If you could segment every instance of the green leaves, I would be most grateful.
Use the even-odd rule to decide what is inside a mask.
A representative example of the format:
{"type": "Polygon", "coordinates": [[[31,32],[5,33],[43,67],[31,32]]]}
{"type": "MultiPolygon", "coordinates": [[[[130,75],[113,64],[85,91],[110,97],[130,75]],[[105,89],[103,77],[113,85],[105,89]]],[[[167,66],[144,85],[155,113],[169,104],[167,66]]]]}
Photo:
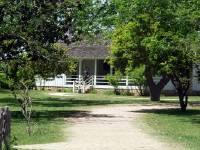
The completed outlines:
{"type": "Polygon", "coordinates": [[[197,14],[200,8],[195,6],[200,2],[194,0],[190,1],[179,1],[163,0],[159,1],[153,0],[143,0],[125,1],[127,0],[120,1],[116,0],[112,2],[115,3],[118,18],[120,18],[120,21],[116,22],[116,29],[113,35],[112,44],[110,48],[110,52],[115,58],[109,62],[120,70],[124,67],[131,71],[130,66],[133,70],[136,66],[144,65],[151,69],[152,75],[158,74],[157,75],[171,74],[176,69],[172,66],[182,63],[178,59],[186,59],[185,50],[186,48],[189,54],[190,52],[190,58],[193,54],[191,46],[194,42],[197,37],[195,33],[200,29],[196,30],[196,23],[199,24],[197,17],[194,17],[190,14],[197,14]],[[123,61],[122,68],[118,61],[123,61]],[[187,37],[194,39],[189,42],[187,37]]]}
{"type": "Polygon", "coordinates": [[[45,49],[49,51],[48,47],[53,43],[55,43],[59,40],[62,40],[68,43],[74,42],[80,39],[81,35],[87,34],[91,29],[92,25],[88,26],[89,22],[90,24],[89,17],[91,12],[89,12],[92,2],[87,0],[76,1],[72,0],[62,1],[58,1],[44,0],[40,1],[34,0],[20,0],[22,1],[14,0],[2,0],[0,6],[0,60],[12,59],[16,56],[23,51],[30,54],[29,57],[34,57],[35,60],[37,57],[31,55],[36,55],[40,58],[42,54],[40,54],[40,49],[45,49]],[[8,43],[4,44],[4,40],[10,41],[11,40],[16,40],[16,43],[8,43]]]}

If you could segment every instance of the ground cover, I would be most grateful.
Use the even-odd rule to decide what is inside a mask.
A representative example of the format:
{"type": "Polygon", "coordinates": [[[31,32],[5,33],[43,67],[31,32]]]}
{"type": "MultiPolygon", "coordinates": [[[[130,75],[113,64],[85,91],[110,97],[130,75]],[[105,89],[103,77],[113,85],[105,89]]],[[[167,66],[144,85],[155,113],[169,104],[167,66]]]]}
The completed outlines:
{"type": "Polygon", "coordinates": [[[156,134],[157,138],[165,138],[166,138],[166,136],[170,143],[171,142],[179,143],[181,144],[189,150],[199,150],[200,146],[200,117],[200,107],[199,106],[194,107],[190,107],[187,111],[188,112],[183,113],[178,109],[171,109],[153,110],[145,115],[143,116],[143,120],[146,125],[146,126],[148,130],[146,131],[155,136],[156,134]]]}
{"type": "MultiPolygon", "coordinates": [[[[32,116],[33,132],[33,136],[29,137],[28,136],[25,131],[25,122],[17,104],[8,90],[0,90],[0,107],[5,106],[9,106],[12,112],[12,135],[16,136],[18,144],[34,144],[54,142],[59,142],[66,141],[67,137],[63,136],[71,133],[63,134],[63,126],[67,127],[69,124],[63,119],[74,115],[81,112],[86,112],[95,107],[116,104],[155,104],[164,105],[168,104],[173,105],[177,105],[178,101],[177,97],[169,97],[161,96],[161,102],[153,102],[149,101],[149,97],[118,96],[113,95],[97,94],[88,94],[84,95],[82,94],[67,96],[57,96],[49,95],[49,91],[32,91],[33,101],[33,112],[32,116]]],[[[182,114],[179,110],[156,110],[148,112],[145,116],[145,121],[149,126],[154,128],[156,133],[158,133],[162,136],[166,136],[178,142],[185,142],[186,140],[188,144],[196,143],[194,144],[194,148],[198,146],[197,142],[195,140],[200,130],[198,126],[199,121],[198,120],[200,108],[198,107],[192,107],[186,114],[182,114]],[[178,128],[181,130],[186,130],[189,132],[183,132],[184,135],[179,136],[178,133],[173,132],[178,128]],[[166,128],[166,124],[171,129],[169,132],[166,128]],[[174,136],[169,134],[174,133],[174,136]],[[158,131],[158,125],[160,126],[158,131]],[[185,138],[185,140],[181,139],[185,138]]],[[[200,103],[200,97],[190,97],[190,104],[195,105],[200,103]]]]}
{"type": "Polygon", "coordinates": [[[26,124],[21,112],[20,113],[20,108],[15,100],[9,90],[0,90],[0,107],[8,106],[12,112],[12,133],[17,139],[17,144],[32,144],[39,143],[58,142],[66,140],[67,137],[62,136],[64,135],[62,130],[63,126],[67,127],[68,123],[63,119],[73,115],[80,112],[86,111],[92,107],[94,107],[111,104],[120,104],[143,103],[148,103],[148,99],[133,101],[133,98],[125,100],[125,97],[119,98],[114,97],[116,96],[110,96],[99,94],[94,94],[71,96],[70,97],[54,96],[48,94],[48,91],[30,91],[33,98],[32,126],[33,134],[30,138],[26,133],[26,124]]]}
{"type": "Polygon", "coordinates": [[[81,114],[74,116],[65,118],[73,125],[65,129],[71,131],[71,135],[68,140],[64,141],[64,142],[43,144],[19,145],[16,148],[35,150],[81,150],[131,150],[129,149],[138,150],[184,150],[182,145],[174,143],[172,144],[165,141],[161,141],[154,138],[150,135],[146,134],[144,131],[137,127],[138,122],[137,119],[139,119],[142,114],[137,112],[141,110],[157,109],[170,108],[174,108],[174,106],[165,106],[146,104],[138,104],[134,105],[112,105],[101,107],[96,108],[92,108],[89,113],[81,114]]]}

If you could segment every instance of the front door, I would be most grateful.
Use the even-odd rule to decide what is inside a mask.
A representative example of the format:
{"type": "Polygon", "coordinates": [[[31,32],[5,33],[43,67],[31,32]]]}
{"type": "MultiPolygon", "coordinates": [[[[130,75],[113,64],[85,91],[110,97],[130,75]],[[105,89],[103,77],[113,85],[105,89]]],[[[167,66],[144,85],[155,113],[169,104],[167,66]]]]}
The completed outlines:
{"type": "Polygon", "coordinates": [[[96,60],[83,60],[82,63],[82,75],[85,76],[85,75],[89,76],[94,75],[95,61],[96,60]]]}

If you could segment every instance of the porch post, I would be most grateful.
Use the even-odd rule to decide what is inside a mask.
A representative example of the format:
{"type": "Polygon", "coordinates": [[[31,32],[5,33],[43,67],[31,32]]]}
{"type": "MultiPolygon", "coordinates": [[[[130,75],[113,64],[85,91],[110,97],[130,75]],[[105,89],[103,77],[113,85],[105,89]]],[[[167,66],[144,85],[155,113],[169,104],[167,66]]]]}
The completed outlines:
{"type": "Polygon", "coordinates": [[[110,66],[110,75],[113,75],[113,69],[111,65],[110,66]]]}
{"type": "Polygon", "coordinates": [[[126,75],[126,85],[127,87],[129,83],[128,80],[128,75],[126,75]]]}
{"type": "Polygon", "coordinates": [[[79,81],[80,81],[82,73],[82,59],[80,59],[79,62],[79,81]]]}
{"type": "Polygon", "coordinates": [[[94,76],[94,84],[96,87],[96,82],[97,70],[97,59],[95,57],[95,63],[94,76]]]}

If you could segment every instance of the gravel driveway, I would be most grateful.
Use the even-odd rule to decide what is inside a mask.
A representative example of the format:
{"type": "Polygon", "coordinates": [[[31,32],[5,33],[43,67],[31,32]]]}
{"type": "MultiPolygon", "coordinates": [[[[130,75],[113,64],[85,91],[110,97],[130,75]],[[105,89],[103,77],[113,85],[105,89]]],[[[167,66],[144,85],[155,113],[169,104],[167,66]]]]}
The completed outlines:
{"type": "Polygon", "coordinates": [[[160,109],[165,108],[170,106],[146,105],[125,105],[123,106],[106,106],[102,108],[96,108],[92,110],[89,114],[79,114],[76,116],[66,119],[73,125],[69,128],[66,129],[71,131],[71,137],[65,142],[59,143],[39,144],[35,145],[31,145],[17,146],[17,148],[27,149],[31,149],[58,150],[175,150],[179,149],[184,150],[178,146],[174,144],[165,143],[158,140],[145,133],[142,129],[138,128],[137,120],[143,113],[139,112],[141,111],[153,109],[160,109]]]}

